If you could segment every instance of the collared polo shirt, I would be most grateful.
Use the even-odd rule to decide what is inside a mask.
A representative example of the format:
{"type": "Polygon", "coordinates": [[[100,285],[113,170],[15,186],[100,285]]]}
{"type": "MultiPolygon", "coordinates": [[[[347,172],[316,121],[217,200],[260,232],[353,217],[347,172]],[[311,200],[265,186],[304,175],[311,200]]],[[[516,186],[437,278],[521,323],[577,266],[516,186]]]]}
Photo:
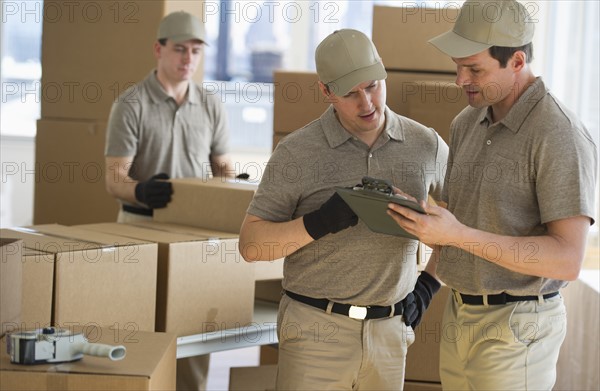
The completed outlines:
{"type": "MultiPolygon", "coordinates": [[[[360,183],[363,175],[390,180],[397,187],[419,199],[426,199],[428,193],[440,199],[448,147],[435,131],[407,118],[399,116],[386,107],[385,114],[386,122],[384,130],[371,148],[343,128],[331,106],[320,118],[285,137],[278,145],[270,159],[248,213],[268,221],[287,222],[317,209],[333,195],[335,186],[350,187],[360,183]]],[[[307,296],[357,305],[390,305],[403,299],[415,286],[417,241],[399,237],[371,232],[360,220],[358,225],[324,237],[301,248],[285,258],[283,288],[307,296]]],[[[293,243],[274,243],[267,245],[282,246],[285,253],[290,253],[298,247],[293,243]]]]}
{"type": "Polygon", "coordinates": [[[156,174],[164,172],[173,177],[206,177],[210,172],[210,155],[221,155],[227,153],[228,135],[226,117],[218,97],[208,93],[192,81],[189,82],[187,98],[180,106],[164,90],[158,81],[154,70],[140,83],[125,91],[113,105],[108,122],[105,156],[118,157],[135,157],[129,173],[134,180],[144,181],[156,174]]]}
{"type": "MultiPolygon", "coordinates": [[[[465,225],[484,231],[507,236],[536,236],[547,234],[546,222],[582,215],[593,219],[597,153],[597,149],[591,136],[581,122],[548,91],[539,77],[519,98],[504,119],[496,123],[492,123],[490,110],[468,107],[459,114],[451,125],[450,152],[443,196],[450,211],[465,225]]],[[[515,295],[535,295],[553,292],[567,284],[563,281],[535,277],[514,272],[455,247],[448,246],[442,249],[442,259],[437,269],[438,276],[450,287],[467,294],[493,294],[504,292],[515,295]]],[[[511,248],[516,262],[541,262],[536,255],[538,250],[533,242],[531,246],[511,248]]],[[[480,246],[492,257],[500,255],[498,246],[493,243],[472,243],[471,246],[480,246]]]]}

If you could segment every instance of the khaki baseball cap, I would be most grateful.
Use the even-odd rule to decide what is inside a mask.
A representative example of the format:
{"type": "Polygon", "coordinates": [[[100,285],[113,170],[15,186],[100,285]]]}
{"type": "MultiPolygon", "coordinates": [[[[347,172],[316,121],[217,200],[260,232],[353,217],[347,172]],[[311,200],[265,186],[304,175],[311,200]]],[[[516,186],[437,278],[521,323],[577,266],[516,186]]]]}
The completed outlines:
{"type": "Polygon", "coordinates": [[[467,0],[462,7],[453,29],[428,41],[446,54],[455,58],[462,58],[471,56],[488,49],[493,46],[512,47],[521,47],[531,42],[534,34],[534,23],[524,6],[515,0],[499,0],[495,1],[481,0],[467,0]]]}
{"type": "Polygon", "coordinates": [[[357,85],[366,81],[386,79],[387,75],[379,55],[373,43],[366,35],[359,31],[351,29],[342,29],[334,32],[325,38],[316,48],[315,57],[317,73],[320,81],[329,86],[330,90],[336,95],[341,96],[345,95],[357,85]]]}
{"type": "Polygon", "coordinates": [[[206,36],[204,24],[192,14],[182,11],[178,11],[169,14],[162,19],[160,23],[157,35],[157,39],[169,39],[177,43],[189,40],[199,40],[205,43],[206,39],[205,36],[206,36]]]}

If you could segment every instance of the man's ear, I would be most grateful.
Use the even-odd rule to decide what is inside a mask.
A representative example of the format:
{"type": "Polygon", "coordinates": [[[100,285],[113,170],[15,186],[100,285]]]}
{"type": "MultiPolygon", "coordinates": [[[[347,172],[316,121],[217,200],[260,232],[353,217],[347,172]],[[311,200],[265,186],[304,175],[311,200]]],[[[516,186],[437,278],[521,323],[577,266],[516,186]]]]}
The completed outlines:
{"type": "Polygon", "coordinates": [[[337,100],[337,96],[329,89],[330,88],[320,81],[318,81],[319,88],[321,92],[325,98],[325,102],[328,103],[335,103],[337,100]]]}
{"type": "Polygon", "coordinates": [[[510,65],[512,69],[516,72],[520,71],[526,66],[527,62],[527,56],[525,52],[520,50],[515,52],[509,61],[510,61],[510,65]]]}
{"type": "Polygon", "coordinates": [[[158,60],[161,56],[161,51],[163,47],[158,41],[155,41],[153,47],[153,52],[155,59],[157,59],[158,60]]]}

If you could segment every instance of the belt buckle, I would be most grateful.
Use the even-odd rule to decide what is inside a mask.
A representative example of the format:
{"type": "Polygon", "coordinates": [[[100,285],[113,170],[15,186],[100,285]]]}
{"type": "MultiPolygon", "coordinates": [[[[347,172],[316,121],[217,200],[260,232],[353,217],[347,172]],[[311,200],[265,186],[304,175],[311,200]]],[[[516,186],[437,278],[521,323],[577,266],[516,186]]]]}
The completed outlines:
{"type": "Polygon", "coordinates": [[[355,306],[354,305],[350,307],[348,314],[349,317],[354,319],[363,320],[366,318],[367,314],[367,307],[355,306]]]}

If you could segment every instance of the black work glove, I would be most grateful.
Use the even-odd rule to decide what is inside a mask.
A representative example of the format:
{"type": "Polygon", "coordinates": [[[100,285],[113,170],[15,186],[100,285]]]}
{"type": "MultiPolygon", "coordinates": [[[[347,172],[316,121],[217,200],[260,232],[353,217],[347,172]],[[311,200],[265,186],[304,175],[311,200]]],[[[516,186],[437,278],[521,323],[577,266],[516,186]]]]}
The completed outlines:
{"type": "Polygon", "coordinates": [[[248,180],[250,176],[249,175],[248,173],[241,173],[239,174],[234,178],[239,179],[248,180]]]}
{"type": "Polygon", "coordinates": [[[358,217],[336,192],[318,209],[303,216],[303,222],[306,229],[309,234],[313,239],[317,240],[330,233],[335,233],[355,225],[358,223],[358,217]]]}
{"type": "Polygon", "coordinates": [[[414,330],[418,326],[435,293],[440,289],[441,285],[436,279],[427,272],[423,271],[418,278],[413,292],[409,294],[405,300],[408,303],[404,305],[404,321],[407,326],[411,326],[414,330]],[[409,300],[409,295],[413,295],[413,298],[409,300]],[[408,302],[411,301],[414,300],[414,305],[408,302]]]}
{"type": "Polygon", "coordinates": [[[137,200],[152,209],[163,208],[171,201],[172,187],[172,183],[163,180],[169,179],[169,176],[165,173],[161,173],[151,177],[149,180],[138,183],[135,188],[135,196],[137,200]]]}

